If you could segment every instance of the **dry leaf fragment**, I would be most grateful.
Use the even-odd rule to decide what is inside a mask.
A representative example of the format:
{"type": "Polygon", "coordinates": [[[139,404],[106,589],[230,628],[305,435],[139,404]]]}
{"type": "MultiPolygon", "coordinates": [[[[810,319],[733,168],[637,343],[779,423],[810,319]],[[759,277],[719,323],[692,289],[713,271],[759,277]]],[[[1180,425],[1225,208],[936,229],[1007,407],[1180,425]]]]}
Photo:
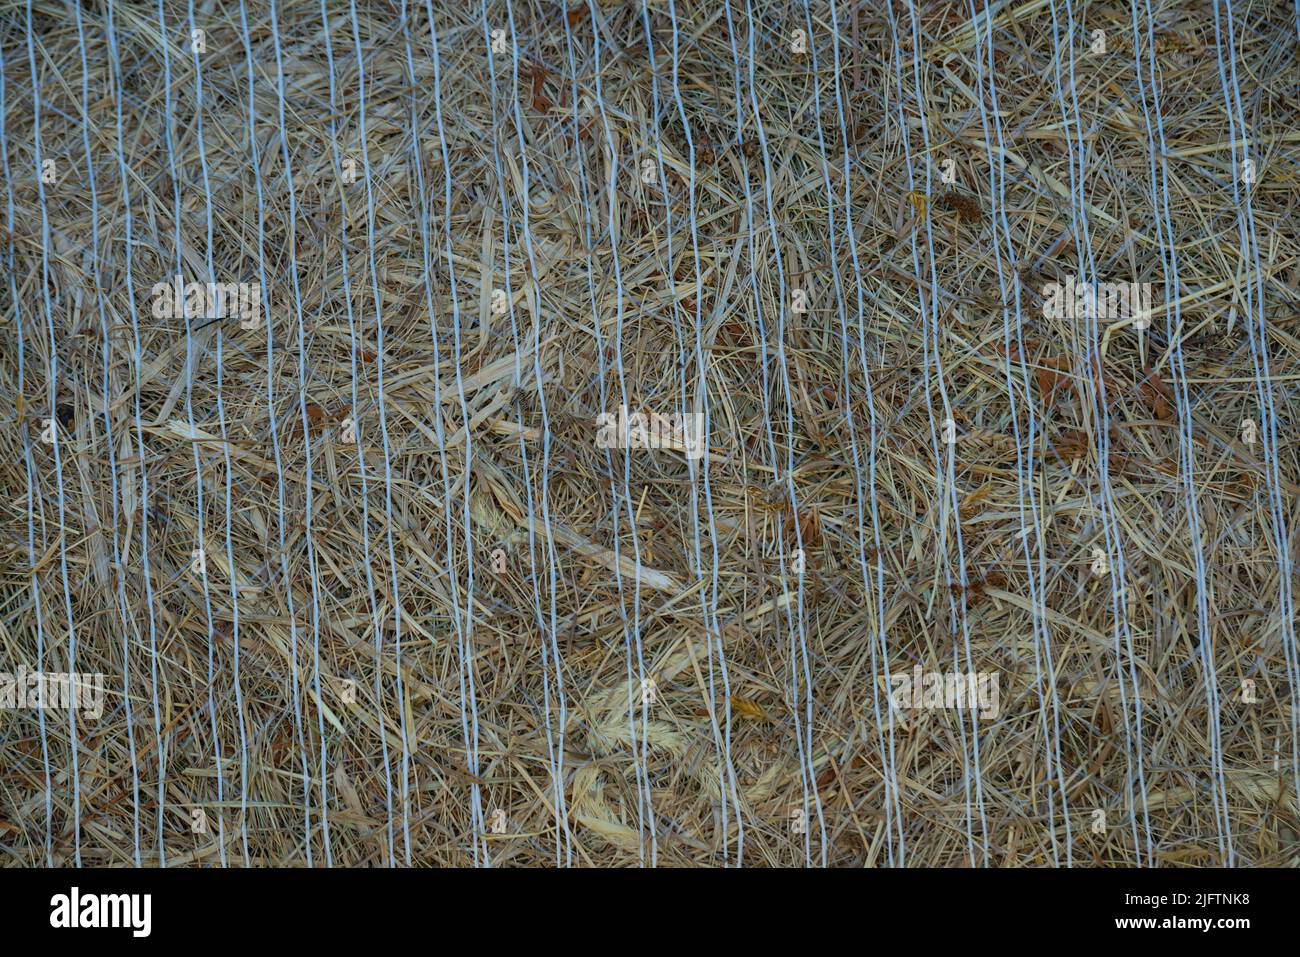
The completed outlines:
{"type": "Polygon", "coordinates": [[[938,205],[956,212],[960,221],[968,223],[977,223],[983,221],[983,213],[979,203],[975,198],[954,190],[948,190],[939,197],[938,205]]]}
{"type": "Polygon", "coordinates": [[[733,714],[738,714],[751,719],[761,721],[768,721],[769,719],[762,707],[756,703],[747,699],[733,696],[731,700],[731,709],[733,714]]]}
{"type": "Polygon", "coordinates": [[[1155,370],[1148,366],[1144,371],[1143,381],[1139,384],[1139,393],[1143,400],[1148,404],[1157,420],[1164,421],[1170,421],[1174,418],[1171,406],[1173,399],[1172,391],[1155,370]]]}

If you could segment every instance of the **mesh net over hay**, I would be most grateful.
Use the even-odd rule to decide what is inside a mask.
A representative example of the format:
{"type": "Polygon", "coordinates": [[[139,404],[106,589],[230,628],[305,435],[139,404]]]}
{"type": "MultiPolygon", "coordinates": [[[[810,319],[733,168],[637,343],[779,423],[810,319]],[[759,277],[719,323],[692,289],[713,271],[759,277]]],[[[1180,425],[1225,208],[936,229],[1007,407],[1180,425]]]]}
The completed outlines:
{"type": "Polygon", "coordinates": [[[1,695],[21,674],[28,696],[0,709],[0,859],[11,865],[1282,865],[1300,860],[1296,720],[1297,342],[1297,10],[1284,0],[1202,3],[649,3],[112,2],[0,1],[4,197],[1,695]],[[51,675],[72,675],[86,696],[30,706],[51,675]]]}

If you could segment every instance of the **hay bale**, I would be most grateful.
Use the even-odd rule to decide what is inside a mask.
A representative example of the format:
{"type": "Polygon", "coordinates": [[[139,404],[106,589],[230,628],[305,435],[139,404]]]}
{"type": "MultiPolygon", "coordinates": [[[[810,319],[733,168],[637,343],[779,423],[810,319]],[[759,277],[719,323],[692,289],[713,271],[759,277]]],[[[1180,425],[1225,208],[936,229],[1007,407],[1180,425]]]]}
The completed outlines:
{"type": "Polygon", "coordinates": [[[325,4],[284,0],[190,7],[2,0],[5,315],[0,370],[5,565],[0,670],[105,675],[103,714],[15,706],[0,710],[0,846],[12,865],[961,865],[1296,864],[1297,310],[1295,24],[1285,4],[1239,11],[1151,9],[1068,4],[501,4],[325,4]],[[683,413],[704,414],[702,445],[692,446],[683,413]]]}

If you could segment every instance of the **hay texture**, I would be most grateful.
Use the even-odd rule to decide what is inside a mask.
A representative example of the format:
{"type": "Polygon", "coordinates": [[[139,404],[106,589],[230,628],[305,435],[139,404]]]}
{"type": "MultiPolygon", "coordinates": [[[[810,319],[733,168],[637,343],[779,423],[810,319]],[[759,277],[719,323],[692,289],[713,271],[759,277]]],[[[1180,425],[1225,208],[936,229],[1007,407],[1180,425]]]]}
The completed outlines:
{"type": "Polygon", "coordinates": [[[8,865],[204,866],[1188,866],[1297,864],[1297,292],[1297,13],[1285,0],[1105,3],[543,2],[0,2],[3,144],[0,671],[103,675],[102,713],[71,707],[0,709],[0,859],[8,865]],[[929,674],[995,682],[996,706],[896,694],[929,674]],[[598,442],[602,422],[651,413],[652,434],[598,442]],[[178,275],[190,311],[159,299],[178,275]]]}

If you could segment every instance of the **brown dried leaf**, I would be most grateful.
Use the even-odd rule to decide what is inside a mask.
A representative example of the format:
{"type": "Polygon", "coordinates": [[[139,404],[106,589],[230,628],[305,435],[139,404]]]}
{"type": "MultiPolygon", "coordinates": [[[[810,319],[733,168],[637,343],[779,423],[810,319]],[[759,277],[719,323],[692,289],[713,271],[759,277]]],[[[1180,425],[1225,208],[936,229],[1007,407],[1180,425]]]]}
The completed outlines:
{"type": "Polygon", "coordinates": [[[1174,418],[1171,404],[1174,398],[1171,390],[1155,370],[1148,366],[1144,371],[1143,381],[1139,384],[1139,394],[1143,400],[1150,408],[1155,418],[1161,421],[1170,421],[1174,418]]]}
{"type": "Polygon", "coordinates": [[[800,536],[805,547],[814,546],[820,543],[821,539],[820,524],[818,509],[816,505],[810,505],[800,517],[799,526],[800,536]]]}
{"type": "Polygon", "coordinates": [[[949,190],[940,195],[938,205],[956,212],[960,221],[967,223],[980,223],[983,219],[983,213],[979,203],[975,198],[954,190],[949,190]]]}

